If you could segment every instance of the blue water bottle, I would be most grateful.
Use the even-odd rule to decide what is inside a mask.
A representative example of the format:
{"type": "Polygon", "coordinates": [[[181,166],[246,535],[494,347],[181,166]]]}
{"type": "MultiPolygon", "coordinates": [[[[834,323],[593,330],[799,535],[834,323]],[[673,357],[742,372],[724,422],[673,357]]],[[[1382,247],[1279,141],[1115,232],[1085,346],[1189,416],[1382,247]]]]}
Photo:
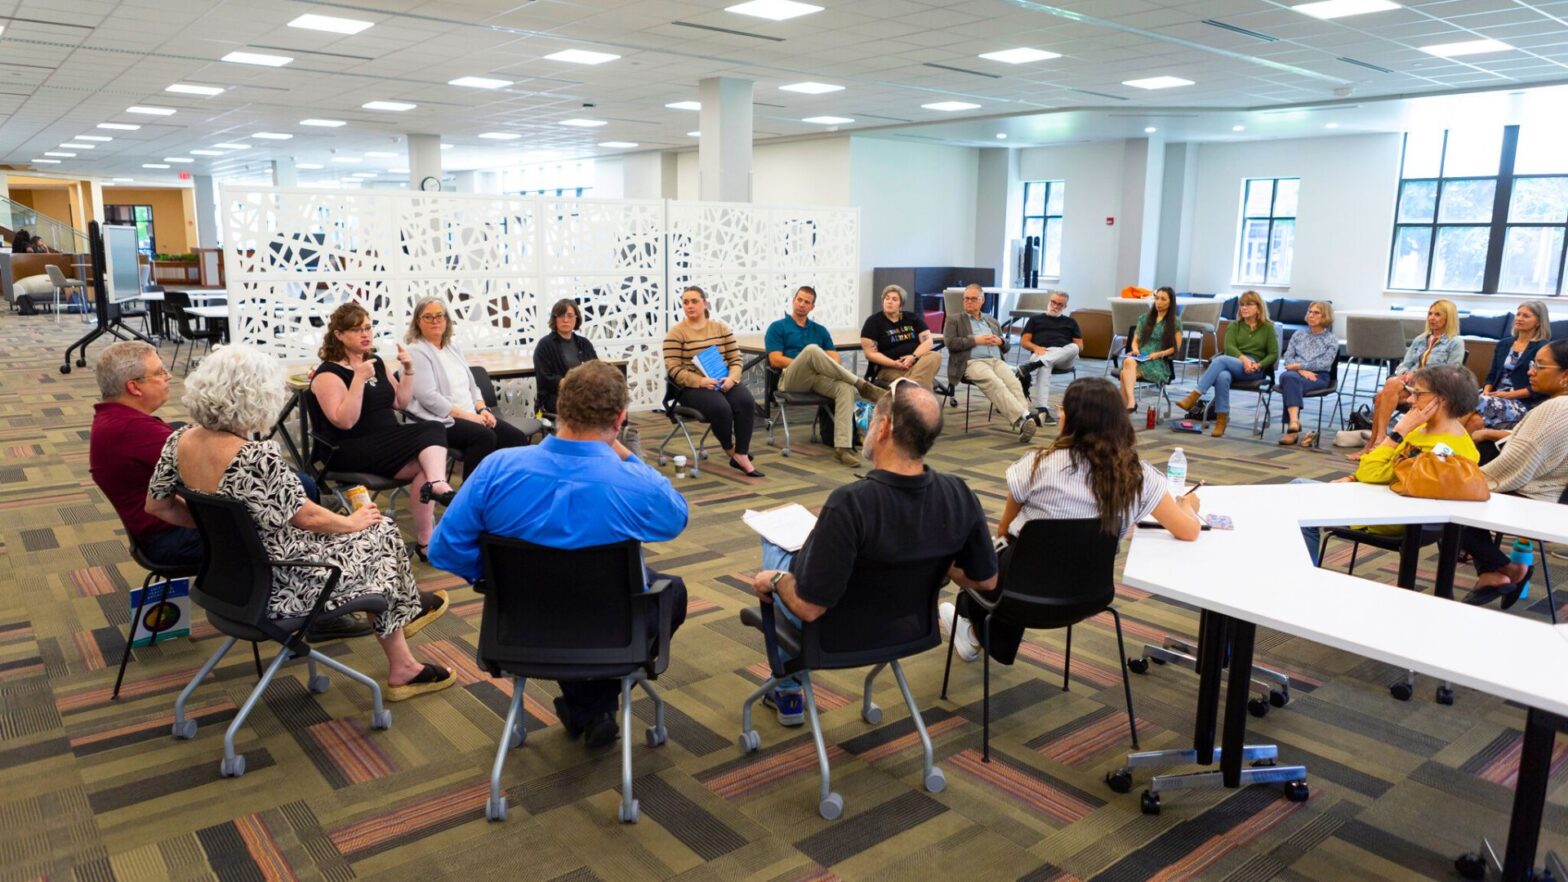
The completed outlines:
{"type": "MultiPolygon", "coordinates": [[[[1532,542],[1523,539],[1515,538],[1509,559],[1510,563],[1519,564],[1528,569],[1533,565],[1533,552],[1534,546],[1532,542]]],[[[1529,583],[1527,580],[1523,585],[1519,596],[1521,600],[1528,598],[1529,590],[1529,583]]]]}

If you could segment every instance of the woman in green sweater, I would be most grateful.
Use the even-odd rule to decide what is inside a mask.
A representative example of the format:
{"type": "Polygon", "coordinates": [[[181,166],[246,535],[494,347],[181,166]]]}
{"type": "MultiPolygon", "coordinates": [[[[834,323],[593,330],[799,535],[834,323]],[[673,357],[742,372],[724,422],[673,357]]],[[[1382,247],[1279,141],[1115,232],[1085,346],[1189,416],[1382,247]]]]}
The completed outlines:
{"type": "Polygon", "coordinates": [[[1278,337],[1274,323],[1269,320],[1263,300],[1256,291],[1247,291],[1240,296],[1238,304],[1238,321],[1228,326],[1225,335],[1225,354],[1213,358],[1198,384],[1177,406],[1183,410],[1191,409],[1211,386],[1215,390],[1214,407],[1217,415],[1212,435],[1219,438],[1226,430],[1230,408],[1229,393],[1233,382],[1254,382],[1270,375],[1279,355],[1278,337]]]}

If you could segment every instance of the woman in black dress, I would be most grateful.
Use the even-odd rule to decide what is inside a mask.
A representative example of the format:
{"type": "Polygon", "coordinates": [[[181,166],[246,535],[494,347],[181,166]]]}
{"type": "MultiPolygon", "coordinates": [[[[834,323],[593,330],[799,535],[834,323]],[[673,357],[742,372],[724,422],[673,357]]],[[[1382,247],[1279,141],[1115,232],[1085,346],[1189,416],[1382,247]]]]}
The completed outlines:
{"type": "Polygon", "coordinates": [[[414,384],[411,358],[400,344],[396,349],[400,368],[389,375],[384,361],[374,354],[372,322],[366,309],[352,301],[339,306],[331,316],[318,354],[322,361],[312,378],[310,406],[313,434],[333,447],[312,456],[331,471],[368,473],[398,480],[424,480],[411,504],[419,557],[424,560],[434,521],[433,502],[449,503],[456,491],[445,481],[447,458],[445,426],[431,422],[399,423],[394,410],[406,408],[413,397],[414,384]]]}
{"type": "Polygon", "coordinates": [[[597,359],[596,351],[590,341],[576,331],[582,325],[582,317],[577,303],[570,299],[561,299],[550,310],[549,332],[537,342],[534,353],[534,363],[537,388],[537,411],[554,414],[559,384],[569,370],[584,362],[597,359]]]}

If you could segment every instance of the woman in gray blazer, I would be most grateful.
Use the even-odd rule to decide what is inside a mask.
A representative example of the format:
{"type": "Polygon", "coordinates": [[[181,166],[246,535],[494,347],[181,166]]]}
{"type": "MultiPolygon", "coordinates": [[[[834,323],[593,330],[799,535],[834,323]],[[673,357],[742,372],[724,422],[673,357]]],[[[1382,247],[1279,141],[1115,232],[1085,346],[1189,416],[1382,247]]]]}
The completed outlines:
{"type": "Polygon", "coordinates": [[[527,445],[530,437],[522,430],[502,420],[486,406],[483,396],[461,351],[451,339],[454,323],[443,299],[428,296],[417,303],[405,339],[414,364],[414,394],[406,412],[419,419],[443,423],[447,428],[447,445],[462,452],[465,477],[472,474],[483,459],[496,449],[527,445]]]}

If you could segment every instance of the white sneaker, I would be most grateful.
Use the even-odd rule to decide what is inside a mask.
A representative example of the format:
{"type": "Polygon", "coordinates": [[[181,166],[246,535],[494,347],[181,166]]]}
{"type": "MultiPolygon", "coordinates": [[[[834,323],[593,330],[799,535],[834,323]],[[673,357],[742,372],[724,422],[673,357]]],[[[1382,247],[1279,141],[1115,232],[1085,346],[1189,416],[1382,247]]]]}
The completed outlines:
{"type": "Polygon", "coordinates": [[[955,618],[961,623],[955,643],[955,649],[959,657],[966,662],[972,662],[979,657],[979,646],[972,627],[968,620],[957,617],[955,604],[948,602],[944,602],[939,605],[939,627],[944,642],[950,639],[955,618]]]}

